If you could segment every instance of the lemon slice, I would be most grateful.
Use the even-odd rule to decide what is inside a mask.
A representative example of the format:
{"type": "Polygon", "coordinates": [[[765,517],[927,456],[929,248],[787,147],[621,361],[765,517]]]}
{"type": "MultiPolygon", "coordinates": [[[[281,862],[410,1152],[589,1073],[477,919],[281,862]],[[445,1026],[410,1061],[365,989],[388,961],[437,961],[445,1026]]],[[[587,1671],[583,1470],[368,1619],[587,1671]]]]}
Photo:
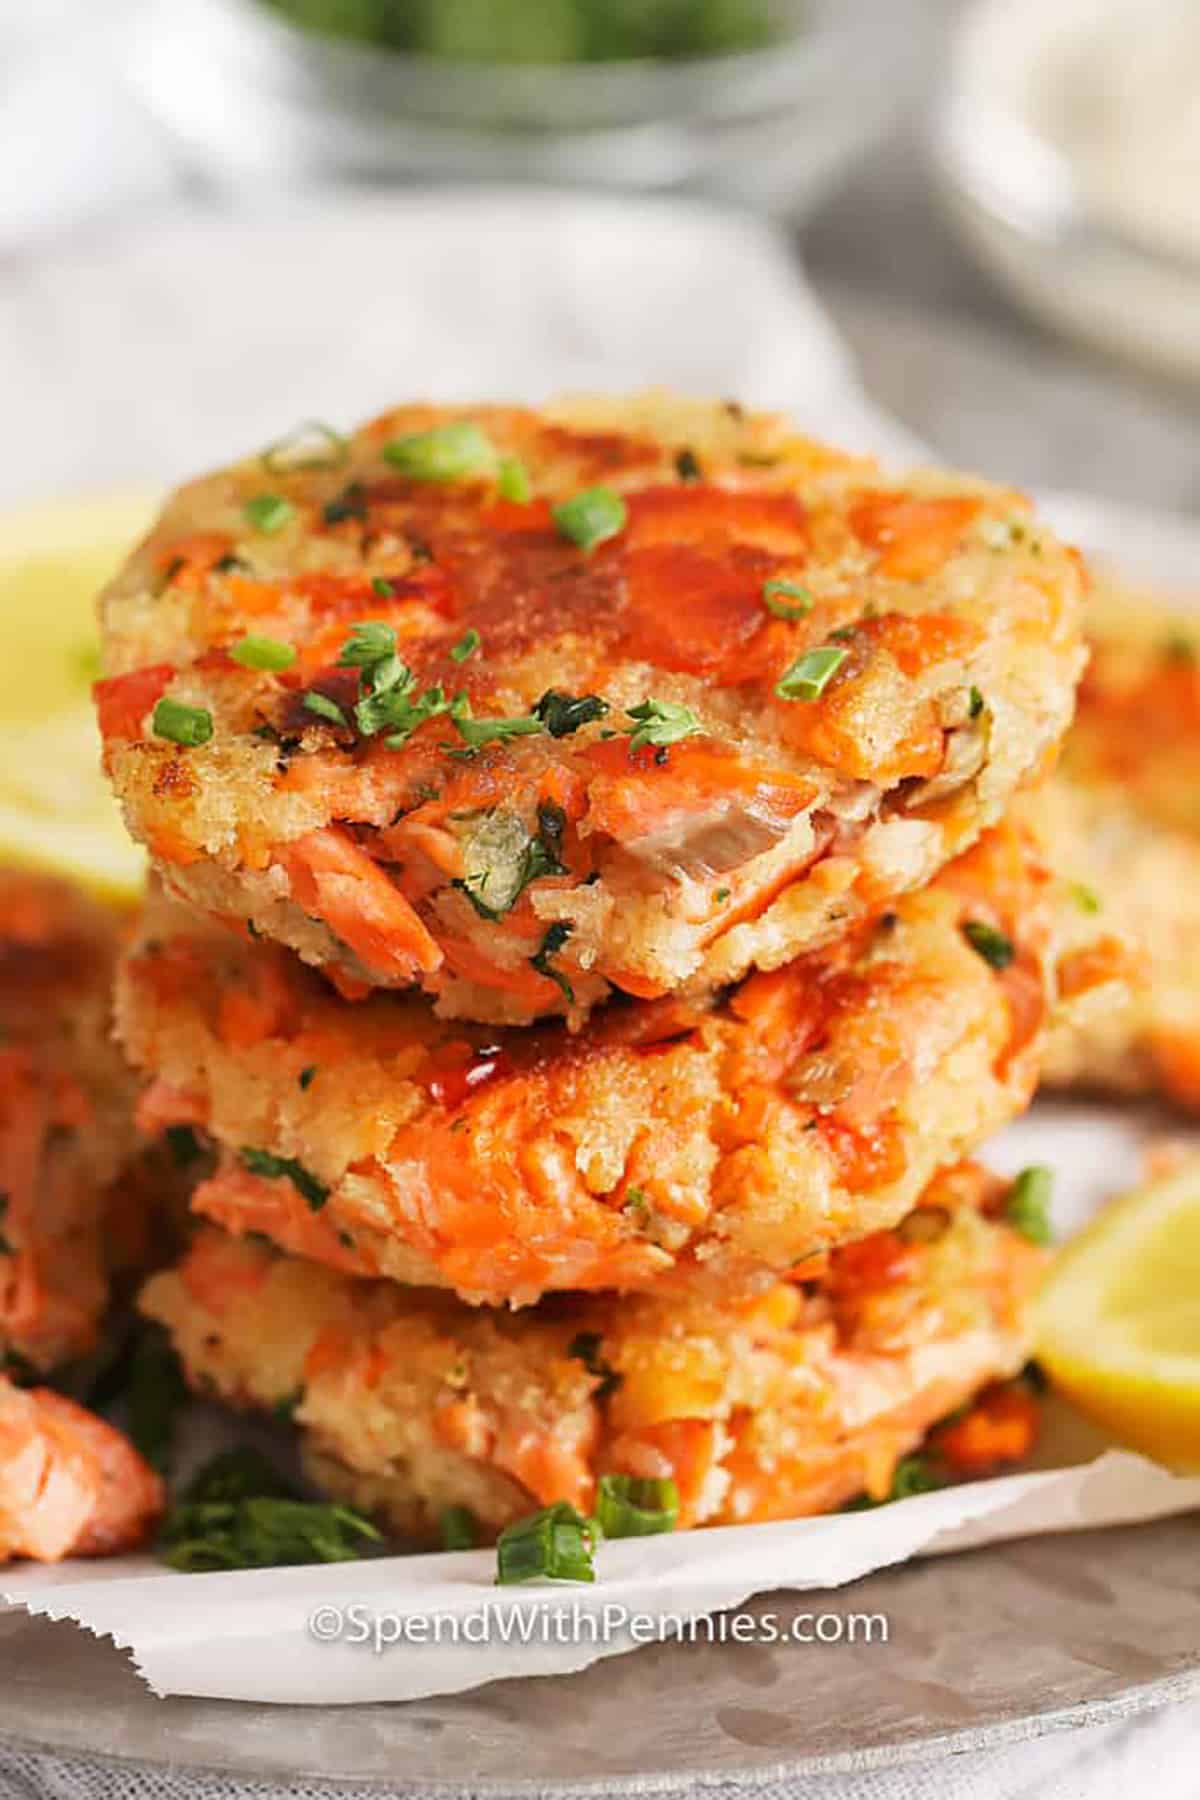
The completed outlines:
{"type": "Polygon", "coordinates": [[[143,853],[131,842],[100,768],[100,744],[89,691],[99,671],[93,610],[95,594],[154,516],[152,498],[122,494],[97,500],[51,504],[0,517],[0,860],[55,869],[114,899],[134,897],[141,891],[144,868],[143,853]]]}
{"type": "Polygon", "coordinates": [[[1178,1172],[1136,1190],[1111,1204],[1063,1251],[1040,1297],[1037,1354],[1053,1380],[1077,1406],[1121,1441],[1177,1468],[1200,1469],[1200,1160],[1193,1160],[1178,1172]]]}

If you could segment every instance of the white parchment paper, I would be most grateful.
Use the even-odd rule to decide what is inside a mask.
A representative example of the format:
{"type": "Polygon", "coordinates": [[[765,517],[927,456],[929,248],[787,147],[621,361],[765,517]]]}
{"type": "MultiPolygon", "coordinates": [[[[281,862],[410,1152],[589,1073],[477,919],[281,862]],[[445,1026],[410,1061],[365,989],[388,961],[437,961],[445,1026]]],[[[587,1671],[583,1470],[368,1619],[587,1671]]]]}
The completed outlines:
{"type": "MultiPolygon", "coordinates": [[[[1175,1476],[1138,1456],[1103,1447],[1081,1420],[1053,1407],[1033,1468],[996,1479],[958,1486],[861,1513],[608,1543],[599,1548],[596,1585],[496,1589],[494,1551],[397,1557],[339,1565],[207,1575],[177,1575],[145,1556],[0,1571],[0,1594],[34,1612],[76,1621],[130,1649],[140,1672],[155,1691],[244,1700],[326,1704],[405,1699],[464,1690],[497,1678],[568,1673],[766,1593],[781,1589],[825,1591],[915,1555],[969,1548],[1003,1538],[1145,1520],[1200,1507],[1200,1478],[1175,1476]]],[[[1056,1226],[1068,1231],[1117,1186],[1136,1180],[1153,1123],[1091,1107],[1045,1106],[994,1141],[988,1158],[1005,1171],[1039,1160],[1057,1170],[1056,1226]]],[[[853,1610],[852,1593],[835,1604],[853,1610]]]]}
{"type": "MultiPolygon", "coordinates": [[[[62,416],[103,419],[106,478],[168,480],[275,437],[301,411],[346,423],[403,394],[537,396],[566,388],[620,388],[655,382],[789,410],[804,428],[896,461],[919,461],[922,450],[864,399],[838,336],[810,293],[788,248],[763,225],[708,210],[644,200],[501,194],[401,195],[281,220],[163,231],[130,244],[118,259],[80,255],[29,274],[13,306],[36,311],[45,360],[29,356],[29,334],[0,332],[0,386],[24,421],[18,493],[99,480],[94,443],[60,430],[62,416]],[[126,350],[113,357],[115,321],[120,321],[126,350]]],[[[157,1691],[256,1701],[343,1703],[457,1692],[503,1676],[566,1673],[644,1642],[628,1615],[702,1618],[771,1590],[832,1590],[886,1564],[1008,1537],[1144,1520],[1200,1506],[1200,1479],[1176,1477],[1131,1454],[1105,1449],[1066,1415],[1053,1416],[1033,1469],[851,1515],[604,1544],[595,1587],[496,1590],[493,1552],[399,1558],[312,1568],[184,1577],[144,1557],[0,1570],[0,1597],[114,1638],[157,1691]],[[375,1652],[373,1618],[382,1636],[409,1635],[375,1652]]],[[[1146,1136],[1162,1126],[1091,1106],[1041,1106],[987,1149],[999,1169],[1046,1161],[1057,1170],[1056,1225],[1065,1233],[1139,1174],[1146,1136]]],[[[1059,528],[1147,574],[1200,586],[1200,532],[1178,521],[1098,506],[1078,496],[1046,496],[1059,528]]]]}

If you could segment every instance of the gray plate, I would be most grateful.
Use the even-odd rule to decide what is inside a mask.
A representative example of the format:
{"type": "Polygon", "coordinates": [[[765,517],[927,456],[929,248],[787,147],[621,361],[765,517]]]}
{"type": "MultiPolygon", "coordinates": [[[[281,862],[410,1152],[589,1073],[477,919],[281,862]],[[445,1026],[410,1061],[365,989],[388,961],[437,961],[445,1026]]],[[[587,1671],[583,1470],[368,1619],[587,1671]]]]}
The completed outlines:
{"type": "Polygon", "coordinates": [[[0,1744],[87,1757],[93,1776],[101,1765],[170,1766],[176,1772],[323,1784],[386,1784],[387,1793],[533,1796],[546,1790],[622,1794],[693,1784],[745,1784],[861,1769],[1017,1741],[1057,1727],[1114,1719],[1167,1700],[1200,1695],[1198,1523],[1194,1516],[1144,1526],[1014,1543],[885,1572],[827,1596],[780,1597],[757,1603],[783,1615],[817,1606],[889,1614],[889,1643],[845,1647],[657,1646],[608,1661],[571,1678],[499,1682],[462,1697],[344,1708],[256,1707],[150,1696],[120,1653],[68,1627],[7,1615],[0,1619],[0,1744]]]}

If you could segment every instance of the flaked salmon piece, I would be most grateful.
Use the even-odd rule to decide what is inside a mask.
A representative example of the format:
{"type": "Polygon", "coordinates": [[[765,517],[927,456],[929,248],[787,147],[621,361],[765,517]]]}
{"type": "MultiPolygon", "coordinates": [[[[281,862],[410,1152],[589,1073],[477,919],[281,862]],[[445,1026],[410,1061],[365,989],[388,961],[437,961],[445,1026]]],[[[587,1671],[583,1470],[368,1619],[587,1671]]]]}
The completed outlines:
{"type": "Polygon", "coordinates": [[[330,973],[343,995],[419,984],[445,1016],[519,1025],[557,1011],[575,1024],[614,992],[640,997],[702,992],[823,946],[903,893],[917,890],[1001,817],[1011,798],[1052,756],[1069,722],[1081,665],[1081,562],[1035,519],[1023,495],[970,478],[926,470],[902,478],[796,435],[783,420],[659,393],[543,408],[401,406],[312,457],[254,458],[181,488],[100,602],[107,676],[96,688],[106,765],[133,828],[174,894],[217,917],[241,919],[330,973]],[[530,979],[529,960],[551,932],[561,981],[530,979]],[[849,872],[832,892],[830,864],[849,872]]]}
{"type": "MultiPolygon", "coordinates": [[[[238,1406],[269,1410],[286,1397],[315,1479],[405,1534],[435,1542],[442,1509],[466,1506],[487,1538],[524,1512],[562,1500],[588,1510],[601,1474],[620,1473],[675,1482],[683,1526],[783,1518],[831,1510],[860,1492],[886,1494],[897,1463],[939,1422],[1021,1368],[1028,1351],[1029,1308],[1047,1257],[1006,1222],[1007,1184],[972,1165],[959,1165],[931,1185],[911,1221],[831,1253],[821,1267],[734,1297],[692,1290],[653,1296],[561,1296],[522,1314],[472,1309],[445,1295],[360,1279],[204,1227],[178,1269],[154,1277],[143,1292],[142,1309],[169,1330],[192,1383],[238,1406]]],[[[1030,1442],[1030,1409],[991,1397],[981,1418],[947,1442],[944,1468],[974,1473],[1024,1453],[1030,1442]]]]}
{"type": "Polygon", "coordinates": [[[117,954],[133,920],[54,876],[0,869],[0,1367],[8,1353],[43,1372],[93,1349],[114,1274],[143,1265],[156,1208],[147,1201],[139,1162],[144,1150],[134,1123],[135,1082],[111,1036],[111,991],[117,954]]]}
{"type": "Polygon", "coordinates": [[[60,1394],[45,1388],[22,1389],[0,1374],[0,1562],[20,1557],[51,1563],[67,1557],[109,1555],[137,1548],[146,1541],[164,1508],[163,1482],[118,1430],[60,1394]]]}
{"type": "Polygon", "coordinates": [[[1195,608],[1101,570],[1086,618],[1093,653],[1080,693],[1079,713],[1054,780],[1022,805],[1055,843],[1061,867],[1073,877],[1076,906],[1134,945],[1140,978],[1130,983],[1124,1004],[1082,1009],[1052,1035],[1045,1072],[1048,1084],[1124,1094],[1156,1094],[1189,1111],[1200,1110],[1200,832],[1200,633],[1195,608]]]}
{"type": "MultiPolygon", "coordinates": [[[[380,993],[347,1007],[323,980],[277,946],[245,941],[160,898],[151,899],[141,945],[125,960],[118,986],[119,1029],[132,1060],[152,1082],[143,1116],[198,1125],[221,1147],[217,1172],[195,1192],[194,1207],[232,1233],[262,1232],[289,1250],[351,1272],[452,1288],[469,1301],[524,1305],[553,1290],[638,1290],[705,1279],[717,1286],[788,1268],[847,1239],[896,1224],[939,1166],[967,1152],[1026,1106],[1037,1079],[1047,1024],[1059,1002],[1063,917],[1078,918],[1029,834],[999,828],[921,894],[907,897],[827,950],[754,976],[702,1004],[654,998],[604,1010],[580,1036],[556,1024],[506,1030],[439,1021],[420,998],[380,993]]],[[[1092,986],[1114,998],[1121,971],[1072,960],[1072,1001],[1092,986]]],[[[542,958],[547,986],[558,965],[542,958]]]]}

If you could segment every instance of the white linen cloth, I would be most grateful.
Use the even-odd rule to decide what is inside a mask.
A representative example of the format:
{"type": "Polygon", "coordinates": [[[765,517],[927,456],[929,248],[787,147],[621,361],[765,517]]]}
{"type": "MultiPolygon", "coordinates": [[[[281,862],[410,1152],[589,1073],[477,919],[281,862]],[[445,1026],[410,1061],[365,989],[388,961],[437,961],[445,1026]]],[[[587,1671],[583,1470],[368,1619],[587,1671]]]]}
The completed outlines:
{"type": "MultiPolygon", "coordinates": [[[[235,225],[171,223],[128,240],[117,255],[95,243],[67,254],[10,259],[0,272],[0,388],[13,429],[0,460],[0,500],[77,487],[168,479],[272,436],[301,412],[350,421],[391,393],[539,395],[563,387],[628,386],[655,379],[692,392],[723,392],[789,410],[808,428],[857,447],[910,456],[912,444],[862,398],[835,332],[803,285],[784,245],[760,226],[695,207],[526,193],[410,195],[321,209],[297,219],[247,218],[235,225]]],[[[997,1800],[1012,1795],[1115,1796],[1154,1784],[1165,1800],[1189,1792],[1200,1705],[1137,1721],[945,1763],[809,1783],[805,1791],[835,1800],[997,1800]]],[[[103,1776],[76,1762],[50,1767],[0,1750],[0,1793],[195,1795],[186,1777],[103,1776]]],[[[208,1789],[213,1798],[251,1791],[231,1783],[208,1789]]]]}

